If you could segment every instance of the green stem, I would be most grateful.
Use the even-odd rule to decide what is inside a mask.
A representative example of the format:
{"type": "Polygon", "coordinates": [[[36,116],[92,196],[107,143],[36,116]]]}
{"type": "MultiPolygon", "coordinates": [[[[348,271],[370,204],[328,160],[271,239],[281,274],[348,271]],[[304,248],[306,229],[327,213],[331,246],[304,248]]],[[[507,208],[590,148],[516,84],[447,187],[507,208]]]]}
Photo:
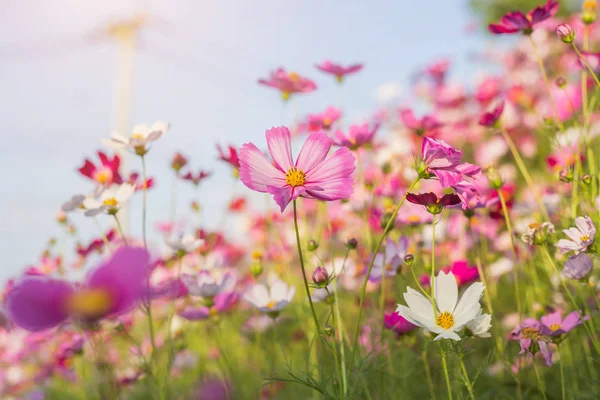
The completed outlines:
{"type": "Polygon", "coordinates": [[[472,384],[469,378],[467,370],[464,361],[462,354],[459,358],[460,360],[461,369],[464,377],[465,383],[467,387],[469,393],[470,399],[475,400],[474,392],[472,384]]]}
{"type": "Polygon", "coordinates": [[[539,373],[539,371],[537,365],[534,358],[533,363],[533,365],[535,373],[539,388],[540,391],[544,400],[547,400],[544,384],[539,373]]]}
{"type": "Polygon", "coordinates": [[[293,200],[293,212],[294,226],[300,263],[304,285],[309,302],[311,310],[317,331],[317,335],[321,332],[319,323],[311,296],[306,275],[303,257],[298,226],[297,217],[297,209],[296,200],[293,200]]]}
{"type": "MultiPolygon", "coordinates": [[[[529,174],[527,168],[524,163],[516,146],[505,127],[501,125],[499,129],[505,140],[519,169],[529,188],[531,189],[535,188],[533,180],[529,174]]],[[[541,212],[543,216],[546,221],[550,221],[549,215],[541,197],[537,192],[534,192],[535,197],[541,212]]]]}
{"type": "Polygon", "coordinates": [[[564,360],[561,356],[559,346],[557,346],[556,351],[559,356],[560,377],[561,381],[561,390],[562,400],[566,400],[566,388],[565,383],[564,368],[563,366],[564,360]]]}
{"type": "MultiPolygon", "coordinates": [[[[342,384],[344,396],[347,392],[348,387],[346,370],[345,349],[343,337],[344,333],[344,328],[341,316],[337,286],[338,288],[337,281],[336,281],[333,287],[335,310],[336,327],[339,331],[339,340],[341,360],[342,378],[342,384]]],[[[340,273],[343,273],[348,256],[350,251],[347,247],[340,273]]],[[[332,260],[333,263],[333,257],[332,260]]]]}
{"type": "Polygon", "coordinates": [[[427,348],[425,345],[422,352],[422,358],[424,366],[426,377],[431,399],[436,400],[436,394],[434,386],[430,368],[427,356],[427,348]]]}
{"type": "Polygon", "coordinates": [[[550,86],[545,68],[542,60],[539,54],[538,48],[530,34],[529,38],[533,48],[535,57],[536,57],[542,76],[543,77],[548,94],[553,110],[557,125],[561,131],[564,131],[564,126],[560,118],[556,104],[552,95],[550,86]]]}
{"type": "Polygon", "coordinates": [[[504,196],[501,190],[497,188],[497,191],[501,204],[507,227],[508,233],[510,237],[511,248],[511,252],[513,260],[513,277],[514,283],[515,297],[517,305],[517,311],[521,319],[522,313],[520,293],[519,288],[519,276],[517,268],[517,259],[516,255],[514,239],[514,235],[509,215],[508,210],[504,196]]]}
{"type": "Polygon", "coordinates": [[[178,265],[177,278],[174,292],[173,305],[173,309],[171,314],[168,319],[167,325],[169,342],[170,343],[169,366],[169,370],[175,358],[175,346],[172,335],[172,330],[171,328],[172,322],[177,310],[176,304],[177,300],[177,294],[179,290],[179,284],[181,276],[182,264],[182,254],[178,254],[178,265]]]}
{"type": "MultiPolygon", "coordinates": [[[[112,214],[116,222],[117,228],[121,237],[122,238],[125,245],[128,246],[128,242],[123,230],[122,226],[118,217],[116,213],[114,214],[112,214]]],[[[109,242],[108,241],[107,238],[105,243],[109,242]]]]}
{"type": "MultiPolygon", "coordinates": [[[[344,399],[344,388],[342,374],[338,358],[337,341],[337,333],[336,314],[333,302],[330,306],[332,318],[333,318],[334,330],[332,344],[333,342],[333,348],[334,360],[339,389],[340,395],[340,399],[344,399]]],[[[325,288],[330,298],[331,294],[326,286],[325,288]]]]}
{"type": "Polygon", "coordinates": [[[432,224],[432,232],[431,255],[431,262],[430,285],[430,298],[432,305],[434,317],[435,319],[437,316],[437,311],[435,299],[435,245],[436,217],[437,217],[434,213],[432,224]]]}
{"type": "Polygon", "coordinates": [[[399,203],[396,207],[384,229],[375,249],[372,254],[364,281],[361,290],[357,322],[353,340],[353,348],[350,361],[353,365],[358,347],[358,338],[363,310],[364,299],[366,294],[366,289],[374,262],[376,256],[380,250],[383,242],[389,233],[397,215],[399,210],[404,202],[407,194],[417,185],[421,178],[419,176],[410,186],[399,203]]]}
{"type": "Polygon", "coordinates": [[[600,81],[587,61],[580,52],[577,47],[575,43],[576,42],[571,42],[572,46],[578,56],[587,68],[597,85],[600,86],[600,81]]]}
{"type": "Polygon", "coordinates": [[[441,350],[442,360],[442,365],[444,373],[445,379],[448,395],[449,400],[453,399],[452,393],[452,389],[450,380],[449,375],[447,364],[446,354],[444,350],[441,350]]]}

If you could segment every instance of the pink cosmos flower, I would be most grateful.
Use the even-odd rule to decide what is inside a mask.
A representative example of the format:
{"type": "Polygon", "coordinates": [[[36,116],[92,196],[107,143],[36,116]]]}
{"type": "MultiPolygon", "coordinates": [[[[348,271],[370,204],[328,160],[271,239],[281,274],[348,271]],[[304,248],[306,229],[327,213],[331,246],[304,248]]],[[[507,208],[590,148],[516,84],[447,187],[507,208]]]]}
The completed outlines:
{"type": "Polygon", "coordinates": [[[477,87],[475,97],[479,103],[484,105],[490,102],[499,95],[502,89],[503,83],[502,78],[490,77],[482,81],[477,87]]]}
{"type": "Polygon", "coordinates": [[[283,68],[279,68],[271,73],[268,79],[258,79],[259,84],[271,87],[277,89],[281,92],[283,100],[288,100],[291,94],[298,93],[307,93],[316,90],[317,86],[313,81],[294,72],[287,73],[283,68]]]}
{"type": "Polygon", "coordinates": [[[362,146],[371,144],[372,141],[380,126],[377,124],[372,127],[367,123],[360,125],[351,125],[347,134],[345,134],[339,130],[335,133],[335,137],[333,141],[335,145],[346,147],[350,149],[355,150],[362,146]]]}
{"type": "Polygon", "coordinates": [[[436,85],[442,85],[444,81],[450,66],[450,61],[446,59],[441,59],[427,66],[424,72],[431,77],[436,85]]]}
{"type": "MultiPolygon", "coordinates": [[[[136,191],[140,191],[144,190],[144,183],[141,178],[139,173],[135,172],[132,172],[129,177],[127,181],[130,184],[134,186],[135,190],[136,191]]],[[[147,177],[146,182],[146,189],[151,189],[154,185],[154,178],[150,177],[147,177]]]]}
{"type": "Polygon", "coordinates": [[[194,321],[206,319],[212,316],[215,316],[219,314],[225,313],[232,309],[238,301],[240,296],[237,292],[228,292],[219,294],[214,297],[213,303],[210,307],[206,306],[198,307],[188,307],[181,311],[178,315],[188,320],[194,321]]]}
{"type": "Polygon", "coordinates": [[[91,323],[106,317],[117,315],[131,309],[141,298],[144,292],[149,260],[149,255],[143,248],[123,247],[116,251],[110,259],[91,272],[82,285],[74,285],[67,281],[40,276],[26,276],[11,289],[6,298],[6,307],[11,320],[19,327],[34,332],[52,328],[64,322],[70,317],[80,322],[91,323]]]}
{"type": "Polygon", "coordinates": [[[522,32],[525,34],[531,34],[536,24],[537,24],[553,16],[557,13],[560,4],[554,0],[548,0],[544,6],[539,6],[529,11],[526,15],[519,11],[515,11],[507,13],[501,18],[500,23],[490,24],[488,28],[491,33],[498,34],[509,34],[518,32],[522,32]]]}
{"type": "Polygon", "coordinates": [[[114,155],[114,158],[109,158],[102,150],[97,152],[101,165],[97,166],[88,159],[84,159],[84,165],[77,170],[84,176],[95,181],[98,185],[109,186],[113,184],[121,184],[123,181],[119,173],[120,159],[118,155],[114,155]]]}
{"type": "Polygon", "coordinates": [[[435,175],[439,180],[442,187],[452,187],[461,184],[464,188],[468,188],[473,191],[477,191],[476,185],[471,185],[470,181],[477,178],[481,173],[481,168],[475,165],[461,162],[462,156],[462,152],[454,148],[444,141],[425,137],[421,148],[423,162],[419,172],[424,172],[435,175]]]}
{"type": "Polygon", "coordinates": [[[384,315],[384,327],[395,332],[399,336],[407,333],[417,328],[417,326],[413,324],[400,315],[396,312],[385,312],[384,315]]]}
{"type": "Polygon", "coordinates": [[[329,130],[335,122],[339,120],[342,114],[340,110],[332,106],[326,108],[324,112],[313,114],[309,114],[305,123],[299,124],[299,131],[317,132],[323,130],[329,130]]]}
{"type": "Polygon", "coordinates": [[[582,319],[581,316],[581,312],[576,310],[567,315],[563,320],[560,311],[556,311],[548,314],[541,317],[541,323],[547,336],[557,336],[565,334],[582,324],[584,319],[589,319],[589,315],[582,319]]]}
{"type": "Polygon", "coordinates": [[[240,150],[240,179],[249,188],[256,191],[272,194],[282,213],[291,201],[299,197],[312,198],[325,201],[331,201],[346,198],[352,194],[354,181],[353,176],[355,157],[345,148],[340,148],[328,157],[331,142],[325,133],[313,133],[307,138],[294,164],[292,159],[291,136],[287,127],[278,127],[266,131],[266,139],[273,162],[269,162],[258,148],[252,143],[244,144],[240,150]]]}
{"type": "Polygon", "coordinates": [[[519,340],[521,349],[519,354],[529,356],[533,356],[538,349],[541,353],[547,366],[552,366],[552,354],[550,346],[550,339],[544,332],[548,332],[540,322],[532,318],[528,318],[523,321],[523,323],[512,331],[510,336],[512,340],[519,340]],[[537,346],[534,346],[534,341],[537,346]]]}
{"type": "Polygon", "coordinates": [[[399,110],[399,116],[401,120],[407,128],[415,132],[419,136],[430,133],[441,127],[442,125],[434,116],[428,115],[423,116],[421,119],[417,119],[414,114],[412,110],[408,108],[404,108],[399,110]]]}
{"type": "Polygon", "coordinates": [[[319,64],[315,65],[317,69],[329,74],[335,75],[338,82],[342,83],[344,76],[357,72],[363,69],[364,64],[353,64],[346,67],[339,64],[332,63],[332,62],[327,60],[319,64]]]}
{"type": "MultiPolygon", "coordinates": [[[[580,51],[583,58],[589,65],[592,70],[596,71],[600,70],[600,52],[596,52],[584,51],[580,51]]],[[[583,61],[582,58],[578,57],[577,62],[579,67],[587,71],[587,67],[583,61]]]]}

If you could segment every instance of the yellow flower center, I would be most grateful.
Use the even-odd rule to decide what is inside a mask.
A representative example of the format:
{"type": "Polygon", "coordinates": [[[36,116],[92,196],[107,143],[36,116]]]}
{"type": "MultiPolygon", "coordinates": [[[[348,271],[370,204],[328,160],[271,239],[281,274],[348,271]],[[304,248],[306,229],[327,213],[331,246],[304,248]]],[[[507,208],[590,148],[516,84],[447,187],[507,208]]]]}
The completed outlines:
{"type": "Polygon", "coordinates": [[[393,269],[392,265],[390,264],[392,263],[389,263],[385,265],[385,269],[388,271],[392,271],[393,269]]]}
{"type": "Polygon", "coordinates": [[[580,240],[583,241],[589,241],[590,239],[591,238],[587,235],[584,235],[580,237],[580,240]]]}
{"type": "Polygon", "coordinates": [[[449,312],[446,311],[439,314],[438,315],[436,321],[437,325],[443,328],[444,329],[450,329],[454,324],[454,319],[453,315],[449,312]]]}
{"type": "Polygon", "coordinates": [[[529,339],[536,340],[540,337],[540,333],[539,332],[536,328],[531,327],[527,327],[522,330],[522,336],[529,339]]]}
{"type": "Polygon", "coordinates": [[[105,184],[109,182],[112,178],[112,171],[109,169],[104,169],[97,171],[94,177],[97,182],[101,184],[105,184]]]}
{"type": "Polygon", "coordinates": [[[529,225],[530,230],[531,229],[536,229],[540,227],[541,225],[539,223],[535,222],[531,223],[529,225]]]}
{"type": "Polygon", "coordinates": [[[325,118],[323,121],[323,125],[326,127],[330,127],[332,123],[332,120],[329,118],[325,118]]]}
{"type": "Polygon", "coordinates": [[[143,140],[145,139],[145,135],[141,133],[134,133],[131,135],[131,139],[134,140],[143,140]]]}
{"type": "Polygon", "coordinates": [[[275,307],[276,303],[276,302],[272,300],[270,301],[266,304],[266,306],[267,308],[272,309],[275,307]]]}
{"type": "Polygon", "coordinates": [[[215,316],[218,314],[218,310],[214,307],[211,307],[209,310],[209,315],[214,317],[215,316]]]}
{"type": "Polygon", "coordinates": [[[416,223],[420,222],[420,217],[416,215],[410,215],[407,217],[407,221],[410,223],[416,223]]]}
{"type": "Polygon", "coordinates": [[[103,203],[104,205],[112,207],[116,207],[117,205],[117,200],[113,197],[112,197],[104,200],[103,203]]]}
{"type": "Polygon", "coordinates": [[[261,251],[255,250],[252,254],[252,258],[256,260],[262,259],[263,255],[261,251]]]}
{"type": "Polygon", "coordinates": [[[112,302],[108,292],[106,290],[98,289],[82,289],[72,294],[68,301],[68,310],[73,314],[85,317],[94,317],[102,315],[108,311],[112,305],[112,302]]]}
{"type": "Polygon", "coordinates": [[[290,80],[294,82],[298,82],[300,81],[300,77],[298,73],[294,72],[290,72],[288,76],[290,80]]]}
{"type": "Polygon", "coordinates": [[[301,186],[305,184],[306,180],[304,171],[300,170],[295,167],[290,168],[285,175],[286,177],[286,181],[289,185],[294,187],[299,186],[301,186]]]}
{"type": "Polygon", "coordinates": [[[561,329],[561,325],[559,324],[553,324],[548,327],[553,331],[557,331],[555,330],[561,329]]]}

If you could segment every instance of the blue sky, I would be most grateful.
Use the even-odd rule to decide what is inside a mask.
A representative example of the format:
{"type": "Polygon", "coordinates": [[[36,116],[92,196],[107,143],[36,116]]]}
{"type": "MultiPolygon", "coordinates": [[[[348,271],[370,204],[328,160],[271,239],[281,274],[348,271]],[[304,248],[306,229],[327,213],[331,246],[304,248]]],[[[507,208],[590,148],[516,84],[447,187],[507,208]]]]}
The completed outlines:
{"type": "MultiPolygon", "coordinates": [[[[184,151],[195,168],[213,169],[216,173],[195,195],[189,188],[179,192],[179,210],[188,210],[184,198],[194,194],[204,206],[203,219],[210,225],[217,224],[223,205],[233,191],[246,192],[241,184],[235,185],[227,168],[216,161],[215,141],[239,144],[250,141],[263,144],[265,129],[282,123],[281,102],[276,92],[256,85],[256,79],[281,66],[316,79],[319,91],[301,98],[287,111],[286,118],[343,102],[348,117],[359,117],[377,108],[377,87],[391,82],[405,88],[411,74],[433,59],[444,55],[454,60],[452,79],[465,81],[479,67],[470,61],[468,55],[485,47],[484,37],[466,33],[465,26],[473,20],[464,0],[432,2],[409,1],[387,2],[305,0],[301,2],[263,1],[152,1],[148,2],[55,0],[51,2],[26,0],[4,3],[0,23],[0,73],[3,89],[0,93],[0,118],[4,127],[0,159],[2,175],[0,203],[0,248],[3,262],[0,271],[0,282],[16,274],[25,265],[35,263],[49,236],[62,237],[53,217],[61,204],[74,193],[88,192],[92,187],[75,172],[85,156],[92,156],[112,129],[116,47],[109,41],[90,41],[89,36],[103,24],[132,15],[136,9],[148,9],[152,23],[141,36],[134,69],[132,124],[160,120],[172,122],[172,131],[149,153],[149,174],[157,178],[158,188],[151,193],[149,210],[152,220],[168,217],[170,180],[168,161],[175,150],[184,151]],[[366,62],[365,70],[348,81],[341,94],[331,78],[315,70],[312,64],[327,59],[344,63],[366,62]]],[[[93,224],[79,215],[73,220],[85,238],[96,233],[93,224]]],[[[132,204],[132,231],[139,234],[139,201],[132,204]]],[[[130,159],[129,165],[137,168],[138,160],[130,159]]]]}

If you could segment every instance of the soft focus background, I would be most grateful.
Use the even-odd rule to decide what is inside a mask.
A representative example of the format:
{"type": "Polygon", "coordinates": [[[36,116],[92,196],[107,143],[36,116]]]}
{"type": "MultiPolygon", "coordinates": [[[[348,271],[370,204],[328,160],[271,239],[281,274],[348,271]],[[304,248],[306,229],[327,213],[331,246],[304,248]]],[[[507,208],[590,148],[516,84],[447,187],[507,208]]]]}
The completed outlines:
{"type": "MultiPolygon", "coordinates": [[[[384,103],[401,102],[417,69],[444,55],[452,61],[451,80],[464,81],[486,67],[477,62],[476,54],[490,47],[481,23],[513,7],[527,8],[531,2],[498,1],[378,2],[350,1],[257,2],[225,1],[154,1],[150,2],[57,0],[44,2],[23,0],[18,2],[3,1],[0,16],[0,119],[3,125],[3,143],[0,149],[1,192],[0,201],[0,250],[3,259],[0,283],[25,266],[37,262],[40,251],[52,236],[60,242],[65,236],[54,219],[60,205],[74,194],[87,191],[90,186],[76,171],[86,156],[96,160],[95,151],[115,127],[117,45],[105,32],[108,25],[143,13],[146,18],[137,40],[133,73],[130,124],[163,120],[173,123],[170,131],[148,155],[149,175],[154,177],[158,186],[149,193],[150,230],[156,221],[168,219],[172,173],[168,167],[171,155],[179,150],[189,157],[192,168],[213,170],[215,174],[201,186],[196,196],[203,208],[202,217],[209,226],[217,225],[232,191],[244,191],[232,177],[229,168],[216,160],[215,142],[238,145],[250,141],[262,143],[265,129],[332,105],[345,108],[344,122],[356,122],[378,110],[384,103]],[[315,93],[297,97],[283,110],[278,92],[257,85],[256,80],[280,66],[314,79],[320,88],[315,93]],[[313,64],[328,59],[341,63],[366,62],[365,70],[349,79],[341,91],[332,78],[316,70],[313,64]],[[481,20],[474,20],[470,5],[482,12],[481,20]]],[[[74,221],[83,239],[97,234],[92,222],[78,215],[74,221]]],[[[131,211],[131,233],[139,235],[141,212],[137,195],[131,211]]],[[[178,203],[179,220],[190,218],[189,204],[178,203]]],[[[190,199],[191,186],[181,184],[179,198],[190,199]]],[[[128,167],[139,170],[139,160],[129,156],[128,167]]]]}

